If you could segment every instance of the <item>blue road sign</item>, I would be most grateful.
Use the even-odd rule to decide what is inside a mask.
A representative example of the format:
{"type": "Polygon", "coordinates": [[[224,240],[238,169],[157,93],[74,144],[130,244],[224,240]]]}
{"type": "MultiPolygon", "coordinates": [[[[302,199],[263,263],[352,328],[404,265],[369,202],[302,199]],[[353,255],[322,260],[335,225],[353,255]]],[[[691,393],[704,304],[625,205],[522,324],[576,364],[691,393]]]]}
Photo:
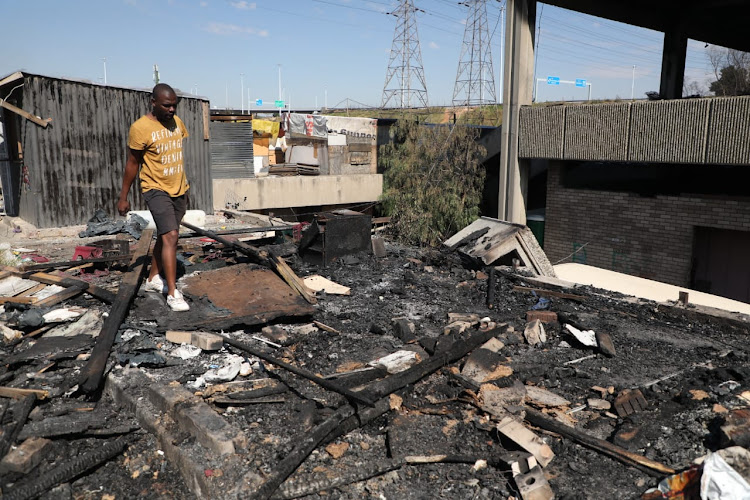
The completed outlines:
{"type": "Polygon", "coordinates": [[[575,83],[576,87],[586,87],[587,83],[585,79],[576,79],[575,83]]]}
{"type": "Polygon", "coordinates": [[[547,79],[547,84],[550,85],[560,85],[560,77],[554,76],[548,76],[547,79]]]}
{"type": "Polygon", "coordinates": [[[256,99],[255,103],[257,107],[258,106],[262,106],[263,104],[263,100],[261,99],[256,99]]]}

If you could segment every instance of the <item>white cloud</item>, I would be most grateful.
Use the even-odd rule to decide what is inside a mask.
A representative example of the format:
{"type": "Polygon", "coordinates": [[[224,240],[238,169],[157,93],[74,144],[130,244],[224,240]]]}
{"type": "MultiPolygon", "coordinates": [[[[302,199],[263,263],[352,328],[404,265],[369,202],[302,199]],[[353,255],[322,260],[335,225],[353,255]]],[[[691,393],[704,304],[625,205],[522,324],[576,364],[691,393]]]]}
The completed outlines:
{"type": "Polygon", "coordinates": [[[427,45],[432,49],[437,49],[441,48],[439,46],[436,42],[432,41],[427,45]]]}
{"type": "Polygon", "coordinates": [[[208,6],[208,2],[204,1],[201,1],[200,4],[201,7],[206,7],[208,6]]]}
{"type": "Polygon", "coordinates": [[[240,1],[236,1],[230,2],[231,6],[237,9],[244,10],[255,10],[256,8],[256,3],[254,2],[248,2],[244,0],[240,1]]]}
{"type": "Polygon", "coordinates": [[[263,37],[268,36],[268,30],[258,30],[254,28],[230,24],[212,22],[205,26],[203,30],[213,34],[226,36],[247,35],[253,35],[263,37]]]}

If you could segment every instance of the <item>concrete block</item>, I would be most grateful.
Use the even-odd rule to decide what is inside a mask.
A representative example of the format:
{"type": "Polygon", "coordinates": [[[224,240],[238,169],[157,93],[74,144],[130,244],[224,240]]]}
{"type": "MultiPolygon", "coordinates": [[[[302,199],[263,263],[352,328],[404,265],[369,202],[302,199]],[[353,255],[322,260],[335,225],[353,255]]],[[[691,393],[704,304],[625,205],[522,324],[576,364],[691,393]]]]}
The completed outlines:
{"type": "Polygon", "coordinates": [[[25,440],[21,445],[16,448],[11,450],[0,462],[0,473],[14,472],[24,474],[28,473],[41,462],[48,447],[51,443],[50,440],[38,437],[32,437],[25,440]]]}
{"type": "Polygon", "coordinates": [[[198,442],[207,448],[221,455],[232,454],[239,448],[243,449],[247,447],[246,437],[239,429],[235,429],[205,403],[198,404],[178,409],[174,418],[182,429],[195,436],[198,442]]]}
{"type": "Polygon", "coordinates": [[[161,411],[168,414],[173,415],[174,409],[179,405],[188,402],[196,402],[200,400],[192,393],[180,385],[169,385],[153,384],[148,386],[148,400],[161,411]]]}

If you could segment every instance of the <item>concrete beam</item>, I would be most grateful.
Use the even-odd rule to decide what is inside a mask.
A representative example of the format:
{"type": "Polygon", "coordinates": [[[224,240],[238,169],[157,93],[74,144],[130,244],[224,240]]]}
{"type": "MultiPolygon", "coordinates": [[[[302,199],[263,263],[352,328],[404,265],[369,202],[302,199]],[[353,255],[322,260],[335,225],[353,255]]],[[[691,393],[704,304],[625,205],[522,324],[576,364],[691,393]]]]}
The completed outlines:
{"type": "Polygon", "coordinates": [[[288,176],[280,177],[262,177],[250,179],[213,179],[213,197],[215,210],[230,208],[241,210],[252,210],[374,202],[378,200],[383,190],[383,179],[381,174],[353,174],[349,175],[288,176]]]}
{"type": "Polygon", "coordinates": [[[503,118],[501,136],[500,178],[499,182],[498,219],[525,224],[526,220],[524,197],[525,188],[522,184],[528,176],[523,176],[523,171],[528,169],[528,161],[518,159],[519,118],[521,105],[531,105],[534,82],[534,38],[536,11],[536,0],[507,0],[506,36],[504,77],[503,118]]]}
{"type": "Polygon", "coordinates": [[[660,95],[662,99],[678,99],[682,98],[683,90],[686,56],[688,38],[684,31],[677,29],[665,32],[663,47],[660,88],[660,95]]]}

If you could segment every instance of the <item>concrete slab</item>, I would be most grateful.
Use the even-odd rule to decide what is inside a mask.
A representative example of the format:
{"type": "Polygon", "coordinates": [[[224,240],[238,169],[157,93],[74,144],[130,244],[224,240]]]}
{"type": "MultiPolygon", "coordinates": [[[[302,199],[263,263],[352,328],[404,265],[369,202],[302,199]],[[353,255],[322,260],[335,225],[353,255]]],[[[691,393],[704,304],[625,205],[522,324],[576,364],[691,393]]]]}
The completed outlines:
{"type": "Polygon", "coordinates": [[[617,292],[627,295],[658,302],[678,302],[680,292],[688,292],[690,304],[714,308],[744,314],[750,314],[750,304],[745,303],[714,295],[709,294],[686,288],[628,275],[596,267],[573,263],[554,265],[556,275],[561,279],[580,284],[617,292]]]}
{"type": "Polygon", "coordinates": [[[354,174],[350,175],[333,175],[268,177],[248,179],[213,179],[213,199],[215,211],[229,207],[240,210],[254,210],[308,206],[334,205],[377,201],[383,191],[383,178],[381,174],[354,174]]]}

